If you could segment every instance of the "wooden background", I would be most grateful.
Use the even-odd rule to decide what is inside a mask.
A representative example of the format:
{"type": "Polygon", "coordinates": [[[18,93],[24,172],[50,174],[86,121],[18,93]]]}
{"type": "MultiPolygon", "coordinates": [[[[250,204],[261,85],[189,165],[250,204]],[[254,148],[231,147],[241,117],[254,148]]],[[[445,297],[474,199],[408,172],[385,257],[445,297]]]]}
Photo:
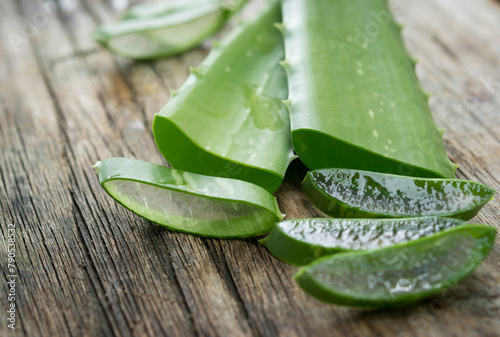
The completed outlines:
{"type": "MultiPolygon", "coordinates": [[[[100,23],[112,20],[127,4],[127,0],[62,0],[58,3],[29,0],[0,0],[0,186],[1,336],[310,336],[500,336],[500,248],[498,242],[485,262],[470,276],[457,286],[417,305],[391,310],[361,310],[323,304],[307,296],[294,284],[292,277],[297,269],[273,258],[255,239],[232,241],[200,238],[171,232],[151,224],[120,207],[104,193],[91,166],[97,160],[113,156],[124,156],[161,164],[163,159],[155,147],[151,130],[152,117],[169,100],[169,89],[177,89],[188,76],[188,65],[197,65],[208,52],[208,44],[181,56],[150,63],[133,63],[114,56],[97,46],[91,39],[91,32],[100,23]],[[17,239],[17,322],[15,332],[7,328],[6,239],[8,223],[15,224],[17,239]]],[[[425,89],[433,94],[431,105],[438,125],[447,129],[444,138],[450,158],[461,165],[456,176],[482,182],[500,191],[500,3],[492,0],[401,0],[392,2],[396,18],[407,26],[404,35],[410,52],[422,61],[416,68],[425,89]]],[[[277,194],[282,211],[290,218],[320,216],[301,193],[300,182],[306,170],[296,161],[290,168],[284,185],[277,194]]],[[[486,206],[475,221],[498,227],[500,203],[497,199],[486,206]]]]}

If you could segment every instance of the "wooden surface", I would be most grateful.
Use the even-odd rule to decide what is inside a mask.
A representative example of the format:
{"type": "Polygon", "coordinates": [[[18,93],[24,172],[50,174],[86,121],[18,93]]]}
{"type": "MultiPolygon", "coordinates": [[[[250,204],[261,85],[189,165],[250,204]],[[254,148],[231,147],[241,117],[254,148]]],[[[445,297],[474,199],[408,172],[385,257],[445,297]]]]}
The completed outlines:
{"type": "MultiPolygon", "coordinates": [[[[31,0],[0,0],[0,186],[1,336],[333,336],[500,336],[500,246],[498,242],[485,262],[470,276],[457,286],[417,305],[393,310],[363,310],[327,305],[310,298],[295,285],[292,278],[297,269],[275,259],[253,239],[233,241],[200,238],[171,232],[151,224],[120,207],[104,193],[91,166],[97,160],[113,156],[122,156],[160,163],[164,161],[155,147],[151,130],[152,117],[169,99],[169,89],[177,89],[187,77],[189,65],[197,65],[208,52],[208,47],[202,47],[178,57],[151,63],[132,63],[119,58],[96,46],[89,35],[96,26],[115,17],[128,0],[64,0],[56,7],[54,3],[31,0]],[[7,224],[16,224],[17,312],[16,331],[7,329],[7,224]]],[[[500,4],[492,0],[393,0],[396,18],[407,26],[404,35],[410,52],[421,61],[417,70],[425,89],[433,94],[431,106],[438,125],[447,129],[444,139],[450,158],[461,165],[456,176],[482,182],[500,191],[500,4]]],[[[301,193],[300,185],[305,169],[296,161],[290,168],[284,185],[277,194],[282,211],[290,218],[320,216],[301,193]]],[[[499,227],[500,198],[487,205],[475,221],[499,227]]]]}

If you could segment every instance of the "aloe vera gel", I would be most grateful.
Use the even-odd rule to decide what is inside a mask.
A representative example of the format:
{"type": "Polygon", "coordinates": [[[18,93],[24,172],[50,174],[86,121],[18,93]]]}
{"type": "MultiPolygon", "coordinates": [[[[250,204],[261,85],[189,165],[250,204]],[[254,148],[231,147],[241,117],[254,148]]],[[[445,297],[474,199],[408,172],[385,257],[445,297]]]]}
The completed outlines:
{"type": "Polygon", "coordinates": [[[324,257],[300,269],[295,278],[299,285],[307,292],[320,300],[343,305],[373,307],[387,307],[413,303],[433,294],[459,281],[473,271],[486,256],[491,249],[495,238],[496,230],[490,227],[481,225],[468,225],[454,228],[405,244],[369,251],[342,253],[324,257]]]}
{"type": "Polygon", "coordinates": [[[262,188],[252,184],[237,180],[204,176],[172,169],[136,160],[121,158],[111,158],[99,162],[94,166],[99,175],[100,183],[109,195],[122,205],[137,214],[151,221],[175,231],[210,237],[229,238],[237,238],[255,236],[269,232],[275,222],[282,218],[274,197],[262,188]]]}
{"type": "Polygon", "coordinates": [[[129,9],[120,20],[112,23],[105,24],[95,30],[93,35],[95,40],[113,52],[124,57],[137,60],[151,60],[175,55],[186,51],[198,45],[205,39],[215,33],[226,22],[228,18],[244,4],[246,0],[229,1],[225,0],[175,0],[166,2],[155,2],[136,5],[129,9]]]}
{"type": "Polygon", "coordinates": [[[308,172],[303,182],[304,192],[315,206],[330,216],[352,218],[360,217],[365,218],[383,217],[387,218],[400,217],[427,216],[431,215],[456,218],[466,220],[473,218],[487,202],[493,199],[495,191],[485,185],[475,182],[456,179],[442,179],[418,178],[364,171],[343,169],[322,169],[308,172]]]}
{"type": "Polygon", "coordinates": [[[288,220],[277,223],[269,235],[260,241],[276,257],[286,262],[300,266],[307,264],[323,256],[341,252],[378,249],[408,242],[432,235],[450,228],[465,225],[463,220],[434,217],[419,217],[404,219],[338,219],[324,218],[288,220]]]}

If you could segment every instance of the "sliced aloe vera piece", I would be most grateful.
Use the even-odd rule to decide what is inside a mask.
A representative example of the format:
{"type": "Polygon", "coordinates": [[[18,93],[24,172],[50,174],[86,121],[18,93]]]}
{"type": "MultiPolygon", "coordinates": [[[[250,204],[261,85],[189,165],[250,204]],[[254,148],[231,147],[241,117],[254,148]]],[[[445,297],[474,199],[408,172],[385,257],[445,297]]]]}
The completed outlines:
{"type": "Polygon", "coordinates": [[[186,171],[209,175],[240,179],[259,185],[271,192],[276,191],[281,184],[286,170],[290,162],[294,158],[290,138],[289,115],[281,100],[287,97],[288,90],[285,71],[277,64],[283,56],[282,38],[277,30],[273,27],[274,23],[281,20],[279,2],[274,1],[265,6],[253,21],[241,24],[209,54],[199,68],[194,69],[181,89],[174,93],[167,105],[155,116],[153,127],[155,139],[159,150],[173,167],[186,171]]]}
{"type": "Polygon", "coordinates": [[[426,237],[450,228],[466,224],[466,222],[456,219],[433,217],[421,217],[406,219],[328,219],[324,218],[288,220],[277,223],[269,235],[259,242],[265,245],[271,254],[285,262],[300,266],[307,264],[323,256],[346,251],[371,250],[390,246],[426,237]]]}
{"type": "Polygon", "coordinates": [[[132,159],[118,158],[111,158],[98,162],[94,167],[99,175],[100,183],[109,195],[126,208],[138,215],[160,225],[175,231],[208,237],[227,238],[239,238],[255,236],[269,232],[276,221],[283,217],[273,196],[258,186],[246,182],[230,179],[204,176],[177,170],[132,159]]]}
{"type": "MultiPolygon", "coordinates": [[[[173,15],[188,11],[191,9],[209,4],[217,4],[224,6],[225,1],[219,0],[175,0],[171,1],[164,1],[143,3],[132,6],[126,11],[122,17],[122,19],[141,19],[159,17],[169,15],[173,15]]],[[[241,4],[245,1],[239,1],[241,4]]]]}
{"type": "Polygon", "coordinates": [[[496,229],[482,225],[466,225],[447,230],[431,236],[403,244],[371,251],[339,253],[321,258],[300,269],[295,278],[300,287],[311,295],[323,301],[349,306],[386,307],[408,304],[422,299],[456,283],[474,270],[486,256],[494,244],[496,229]]]}
{"type": "Polygon", "coordinates": [[[418,178],[364,171],[344,169],[322,169],[308,172],[303,182],[304,192],[311,202],[319,209],[330,216],[345,218],[407,217],[431,215],[456,218],[468,220],[475,216],[484,205],[493,198],[495,191],[485,185],[467,180],[418,178]]]}
{"type": "Polygon", "coordinates": [[[290,94],[287,103],[291,116],[292,140],[295,151],[310,170],[333,167],[358,169],[415,176],[453,178],[456,166],[451,163],[446,154],[441,137],[441,132],[436,126],[429,108],[426,94],[422,91],[414,70],[415,63],[407,53],[400,34],[401,27],[395,23],[389,11],[386,0],[359,1],[355,0],[283,0],[284,23],[281,27],[285,40],[286,60],[282,63],[288,72],[290,94]]]}
{"type": "Polygon", "coordinates": [[[163,3],[142,4],[132,7],[121,20],[103,25],[94,31],[94,39],[115,53],[127,58],[139,60],[144,60],[160,58],[175,55],[191,49],[216,32],[227,20],[232,13],[240,8],[246,0],[240,0],[233,6],[229,6],[224,0],[179,0],[163,3]]]}

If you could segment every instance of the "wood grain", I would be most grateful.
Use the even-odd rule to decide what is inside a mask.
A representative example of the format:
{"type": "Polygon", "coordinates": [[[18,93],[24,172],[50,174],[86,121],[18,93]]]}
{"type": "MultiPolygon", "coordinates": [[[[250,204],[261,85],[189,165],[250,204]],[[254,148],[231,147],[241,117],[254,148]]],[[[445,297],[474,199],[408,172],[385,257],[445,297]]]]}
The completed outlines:
{"type": "MultiPolygon", "coordinates": [[[[97,46],[91,39],[91,31],[103,22],[112,20],[120,11],[116,6],[127,1],[81,0],[62,0],[58,3],[23,0],[1,0],[0,5],[0,200],[1,323],[0,336],[348,336],[500,336],[500,249],[498,241],[489,257],[472,275],[455,287],[417,305],[393,310],[363,310],[327,305],[308,297],[294,284],[292,277],[297,268],[275,260],[255,239],[233,240],[206,239],[175,233],[151,224],[120,207],[103,192],[91,167],[97,160],[113,156],[123,156],[166,165],[155,146],[151,130],[152,117],[169,99],[169,90],[179,88],[187,76],[189,65],[196,66],[209,51],[207,44],[183,55],[151,63],[133,63],[114,56],[97,46]],[[15,331],[8,329],[5,313],[7,306],[6,229],[9,222],[16,225],[18,278],[16,286],[18,315],[15,331]]],[[[489,0],[392,0],[396,18],[405,24],[404,38],[412,55],[420,59],[417,71],[425,90],[432,93],[431,106],[438,125],[447,129],[444,139],[450,158],[460,164],[457,177],[480,181],[500,191],[500,4],[489,0]]],[[[301,193],[300,183],[306,171],[302,164],[294,162],[287,173],[286,181],[277,194],[280,207],[289,218],[322,216],[301,193]]],[[[499,227],[500,203],[497,199],[487,205],[474,221],[499,227]]]]}

